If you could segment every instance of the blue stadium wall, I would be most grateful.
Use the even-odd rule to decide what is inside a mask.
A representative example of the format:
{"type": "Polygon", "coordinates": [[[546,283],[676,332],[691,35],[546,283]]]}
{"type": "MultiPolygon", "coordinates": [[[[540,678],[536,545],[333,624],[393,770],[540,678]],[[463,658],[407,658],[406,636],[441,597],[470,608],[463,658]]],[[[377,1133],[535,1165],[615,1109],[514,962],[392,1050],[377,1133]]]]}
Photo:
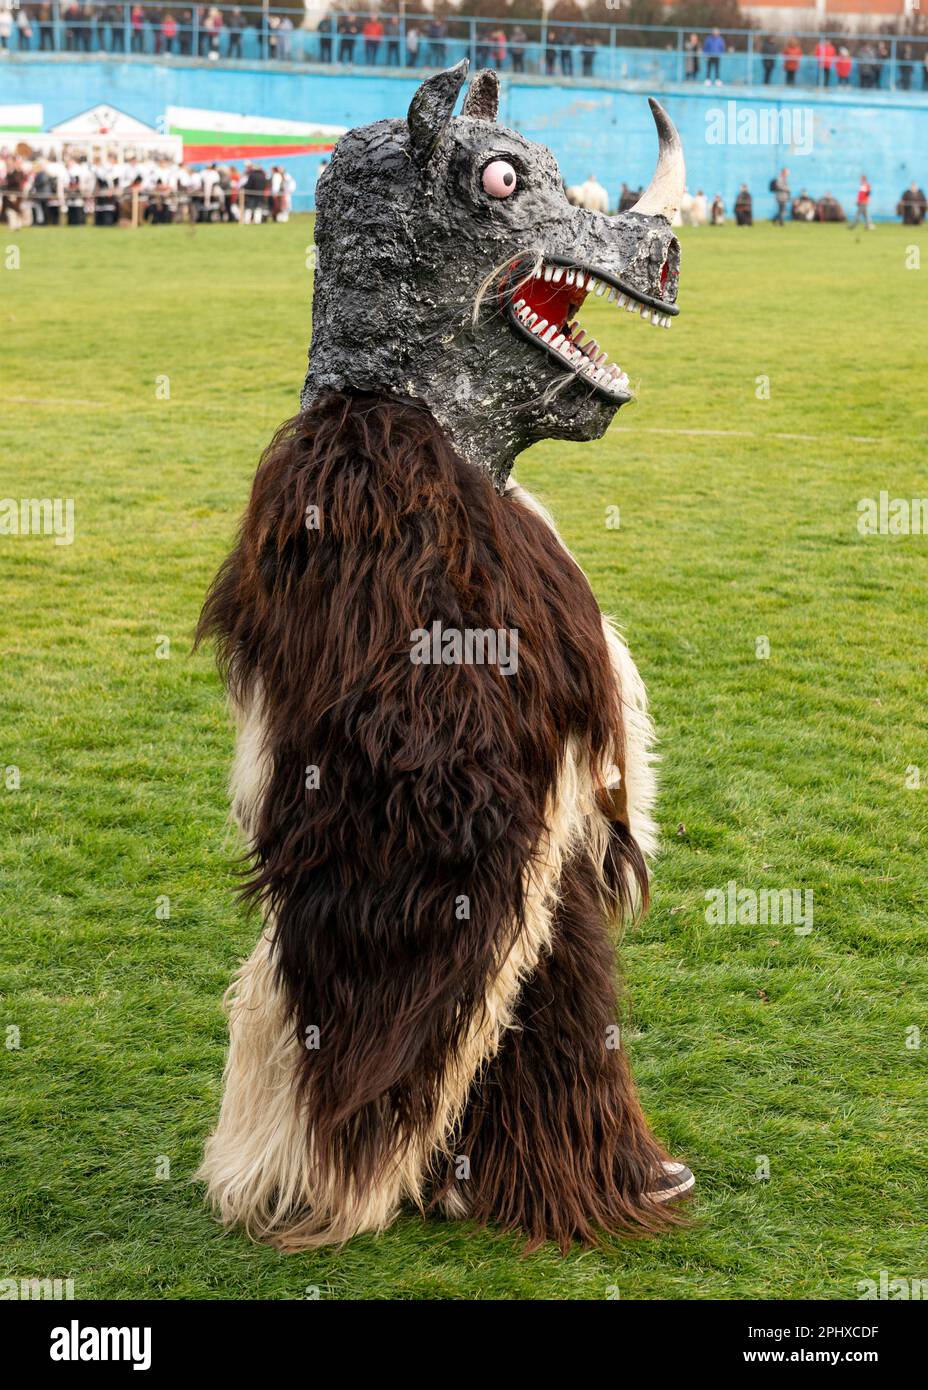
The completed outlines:
{"type": "MultiPolygon", "coordinates": [[[[850,210],[860,173],[867,172],[874,189],[873,211],[877,217],[893,217],[899,195],[912,179],[928,185],[928,92],[837,92],[735,85],[712,88],[666,80],[560,83],[521,77],[504,80],[500,120],[554,150],[567,183],[579,182],[592,172],[607,186],[614,202],[622,180],[633,188],[650,178],[657,143],[644,96],[654,93],[666,104],[685,141],[690,191],[721,192],[730,208],[739,184],[747,182],[755,198],[755,215],[771,212],[770,180],[783,164],[789,166],[794,193],[805,187],[815,197],[830,191],[850,210]],[[811,149],[805,154],[790,145],[711,143],[710,112],[724,110],[728,101],[737,101],[737,113],[805,108],[812,118],[811,149]]],[[[168,104],[352,126],[404,113],[419,80],[415,74],[255,63],[210,64],[189,59],[167,61],[12,54],[0,63],[0,103],[42,102],[46,128],[98,103],[109,103],[150,124],[157,124],[168,104]]],[[[288,161],[303,196],[311,193],[320,160],[303,157],[288,161]]]]}

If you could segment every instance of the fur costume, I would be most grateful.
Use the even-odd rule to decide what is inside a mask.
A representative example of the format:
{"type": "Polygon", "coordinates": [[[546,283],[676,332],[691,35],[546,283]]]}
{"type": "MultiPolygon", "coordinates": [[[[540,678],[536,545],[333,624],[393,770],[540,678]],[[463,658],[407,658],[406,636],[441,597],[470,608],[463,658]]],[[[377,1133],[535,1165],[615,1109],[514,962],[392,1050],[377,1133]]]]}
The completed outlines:
{"type": "Polygon", "coordinates": [[[570,321],[589,292],[662,327],[674,316],[680,252],[669,223],[683,188],[682,152],[669,118],[652,102],[661,147],[657,174],[635,210],[614,219],[569,206],[553,155],[496,124],[497,77],[484,71],[472,81],[460,118],[453,117],[467,62],[424,81],[405,120],[385,120],[343,136],[319,185],[312,345],[300,413],[280,429],[260,464],[239,539],[206,600],[199,636],[214,637],[239,728],[231,795],[252,863],[246,894],[261,907],[265,930],[230,991],[230,1045],[219,1121],[200,1169],[220,1218],[291,1251],[386,1228],[405,1202],[524,1232],[530,1245],[667,1225],[676,1169],[645,1124],[618,1032],[611,919],[647,902],[646,856],[655,848],[651,731],[642,684],[631,659],[543,510],[508,477],[516,454],[537,438],[595,439],[630,395],[625,375],[570,321]],[[493,639],[510,633],[518,658],[509,669],[493,657],[493,639]]]}

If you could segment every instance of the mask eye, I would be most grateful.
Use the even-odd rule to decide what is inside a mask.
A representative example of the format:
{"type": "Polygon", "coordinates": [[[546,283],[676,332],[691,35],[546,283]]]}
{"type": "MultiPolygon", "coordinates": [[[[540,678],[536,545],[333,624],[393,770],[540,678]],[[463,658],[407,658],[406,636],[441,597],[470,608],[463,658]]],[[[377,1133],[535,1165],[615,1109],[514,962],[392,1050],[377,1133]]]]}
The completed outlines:
{"type": "Polygon", "coordinates": [[[486,193],[495,198],[504,198],[510,196],[515,190],[517,186],[517,179],[516,172],[512,165],[502,160],[494,160],[483,170],[482,181],[483,187],[486,193]]]}

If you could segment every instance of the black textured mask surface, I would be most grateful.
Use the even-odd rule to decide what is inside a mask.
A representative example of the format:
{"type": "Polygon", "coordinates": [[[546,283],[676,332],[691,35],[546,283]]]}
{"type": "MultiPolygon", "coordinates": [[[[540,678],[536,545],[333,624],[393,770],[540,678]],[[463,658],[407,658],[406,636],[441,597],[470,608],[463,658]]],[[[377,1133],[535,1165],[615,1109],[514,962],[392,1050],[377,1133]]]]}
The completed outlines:
{"type": "Polygon", "coordinates": [[[622,300],[630,294],[632,312],[662,324],[675,314],[680,250],[666,217],[629,212],[612,218],[570,205],[552,152],[495,123],[497,79],[491,72],[477,74],[460,117],[451,115],[467,71],[466,61],[423,82],[405,119],[383,120],[342,136],[317,189],[316,266],[309,370],[303,392],[303,405],[327,388],[386,393],[423,401],[443,426],[462,457],[488,471],[497,487],[503,488],[517,453],[540,438],[589,439],[600,437],[630,393],[622,376],[597,377],[589,357],[552,348],[569,318],[568,276],[596,276],[594,289],[577,291],[574,300],[597,293],[623,317],[622,300]],[[533,274],[529,308],[551,306],[553,335],[548,346],[518,317],[517,307],[533,274]],[[516,177],[507,196],[493,196],[484,185],[484,171],[497,161],[510,166],[516,177]],[[560,271],[559,282],[543,279],[552,264],[560,271]]]}

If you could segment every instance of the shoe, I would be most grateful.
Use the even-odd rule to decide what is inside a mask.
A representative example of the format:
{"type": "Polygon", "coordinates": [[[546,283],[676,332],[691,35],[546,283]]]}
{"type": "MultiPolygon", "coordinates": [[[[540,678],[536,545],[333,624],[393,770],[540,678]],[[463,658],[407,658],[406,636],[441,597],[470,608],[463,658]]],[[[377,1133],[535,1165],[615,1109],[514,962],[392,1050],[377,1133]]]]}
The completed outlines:
{"type": "Polygon", "coordinates": [[[652,1202],[661,1203],[677,1200],[690,1193],[695,1188],[695,1176],[684,1163],[673,1161],[664,1161],[662,1165],[663,1171],[658,1179],[655,1188],[646,1195],[652,1202]]]}

